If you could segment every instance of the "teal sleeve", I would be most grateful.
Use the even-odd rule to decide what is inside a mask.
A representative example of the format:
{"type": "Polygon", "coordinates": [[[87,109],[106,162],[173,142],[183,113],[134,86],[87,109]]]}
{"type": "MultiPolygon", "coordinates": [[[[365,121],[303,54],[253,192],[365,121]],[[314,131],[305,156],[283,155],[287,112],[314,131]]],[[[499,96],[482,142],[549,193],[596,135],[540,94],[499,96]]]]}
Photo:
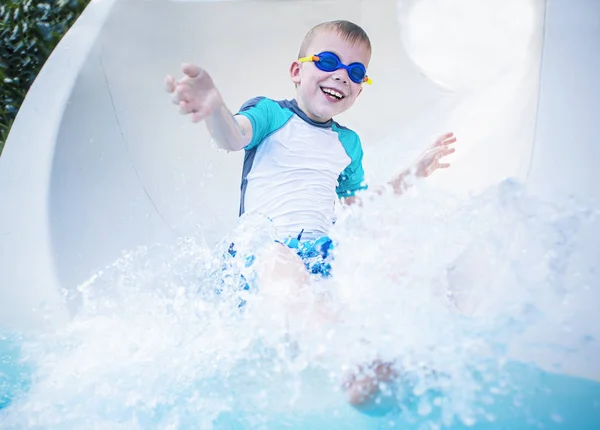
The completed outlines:
{"type": "Polygon", "coordinates": [[[238,115],[246,116],[250,121],[252,128],[252,141],[245,147],[246,151],[259,145],[270,135],[285,125],[292,116],[292,112],[283,108],[276,102],[270,99],[263,97],[257,97],[246,102],[240,109],[238,115]]]}
{"type": "Polygon", "coordinates": [[[359,136],[353,131],[338,125],[334,123],[333,128],[338,134],[339,138],[351,161],[350,163],[339,176],[336,191],[339,198],[354,196],[357,192],[369,188],[365,182],[365,176],[363,166],[363,150],[359,136]]]}

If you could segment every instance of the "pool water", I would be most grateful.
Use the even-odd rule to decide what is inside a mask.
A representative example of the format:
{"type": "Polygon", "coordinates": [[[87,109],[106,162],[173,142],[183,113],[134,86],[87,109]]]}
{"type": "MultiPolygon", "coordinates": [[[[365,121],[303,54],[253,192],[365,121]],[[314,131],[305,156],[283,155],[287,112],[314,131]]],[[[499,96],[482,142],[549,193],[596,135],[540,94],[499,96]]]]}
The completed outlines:
{"type": "Polygon", "coordinates": [[[231,241],[257,247],[271,236],[249,219],[213,250],[192,239],[132,250],[81,287],[81,309],[71,323],[57,330],[40,333],[4,333],[0,339],[0,426],[4,429],[140,428],[181,429],[293,429],[338,428],[350,429],[531,428],[600,428],[600,382],[572,376],[571,357],[594,357],[596,328],[585,324],[589,316],[571,304],[589,301],[595,266],[577,255],[576,232],[597,221],[592,207],[573,202],[561,206],[545,204],[526,194],[519,184],[509,181],[466,200],[420,186],[400,199],[385,195],[341,215],[331,234],[336,243],[333,279],[315,280],[292,315],[286,306],[257,292],[222,288],[232,276],[224,272],[221,257],[231,241]],[[398,394],[394,409],[381,417],[361,413],[348,405],[341,385],[350,373],[376,360],[393,362],[401,376],[390,388],[398,394]],[[336,315],[335,321],[314,323],[308,309],[323,303],[336,315]]]}

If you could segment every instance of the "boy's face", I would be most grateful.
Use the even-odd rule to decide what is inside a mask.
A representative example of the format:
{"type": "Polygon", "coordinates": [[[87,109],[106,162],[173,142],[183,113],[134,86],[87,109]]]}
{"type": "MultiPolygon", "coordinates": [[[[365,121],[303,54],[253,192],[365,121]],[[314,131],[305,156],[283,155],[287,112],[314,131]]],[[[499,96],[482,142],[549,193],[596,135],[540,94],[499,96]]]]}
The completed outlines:
{"type": "MultiPolygon", "coordinates": [[[[357,84],[350,79],[345,69],[339,69],[332,72],[326,72],[318,69],[313,62],[300,63],[295,60],[290,69],[291,78],[297,87],[297,101],[300,107],[308,117],[315,121],[326,122],[334,116],[347,110],[351,107],[362,90],[362,84],[357,84]],[[333,90],[342,95],[341,100],[325,92],[333,90]]],[[[355,62],[360,62],[367,68],[371,54],[367,46],[363,43],[351,44],[334,31],[323,31],[316,34],[306,53],[307,56],[318,54],[325,51],[329,51],[337,54],[343,64],[348,65],[355,62]]]]}

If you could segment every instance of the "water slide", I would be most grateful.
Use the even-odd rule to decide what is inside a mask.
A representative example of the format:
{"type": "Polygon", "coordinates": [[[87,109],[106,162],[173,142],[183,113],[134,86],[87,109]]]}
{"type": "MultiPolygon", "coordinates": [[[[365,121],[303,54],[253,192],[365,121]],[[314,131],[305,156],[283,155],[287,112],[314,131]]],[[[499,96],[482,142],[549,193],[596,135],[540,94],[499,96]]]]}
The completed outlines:
{"type": "MultiPolygon", "coordinates": [[[[600,199],[595,162],[600,156],[594,125],[600,114],[600,90],[596,72],[600,67],[600,3],[595,0],[472,1],[426,0],[213,1],[125,0],[93,0],[53,53],[31,88],[12,129],[0,161],[0,235],[2,242],[0,297],[0,328],[18,332],[63,326],[78,312],[80,286],[127,251],[191,235],[211,247],[236,226],[242,154],[217,151],[203,126],[192,124],[176,112],[161,84],[166,74],[178,74],[182,60],[196,62],[209,70],[232,111],[256,94],[286,99],[295,97],[286,73],[307,28],[326,19],[346,19],[361,23],[370,35],[374,49],[370,70],[375,84],[365,89],[355,107],[338,119],[360,133],[365,146],[367,176],[371,182],[382,181],[400,166],[406,166],[433,136],[450,129],[460,137],[452,168],[431,177],[430,186],[467,197],[512,177],[524,185],[528,193],[553,202],[568,197],[592,201],[600,199]]],[[[598,345],[592,344],[566,367],[572,376],[600,380],[598,345]]],[[[599,295],[597,276],[591,278],[588,294],[578,299],[581,325],[599,326],[594,307],[599,295]]],[[[578,235],[578,259],[591,263],[598,253],[599,225],[593,224],[578,235]]]]}

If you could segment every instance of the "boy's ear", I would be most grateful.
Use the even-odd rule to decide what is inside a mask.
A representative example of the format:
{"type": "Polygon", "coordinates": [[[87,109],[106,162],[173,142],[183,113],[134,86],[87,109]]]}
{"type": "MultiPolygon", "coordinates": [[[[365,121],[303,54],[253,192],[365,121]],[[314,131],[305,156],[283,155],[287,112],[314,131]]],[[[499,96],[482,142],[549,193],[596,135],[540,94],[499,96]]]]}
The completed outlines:
{"type": "Polygon", "coordinates": [[[290,69],[290,77],[293,83],[297,85],[300,83],[300,63],[297,61],[295,61],[291,64],[290,69]]]}

